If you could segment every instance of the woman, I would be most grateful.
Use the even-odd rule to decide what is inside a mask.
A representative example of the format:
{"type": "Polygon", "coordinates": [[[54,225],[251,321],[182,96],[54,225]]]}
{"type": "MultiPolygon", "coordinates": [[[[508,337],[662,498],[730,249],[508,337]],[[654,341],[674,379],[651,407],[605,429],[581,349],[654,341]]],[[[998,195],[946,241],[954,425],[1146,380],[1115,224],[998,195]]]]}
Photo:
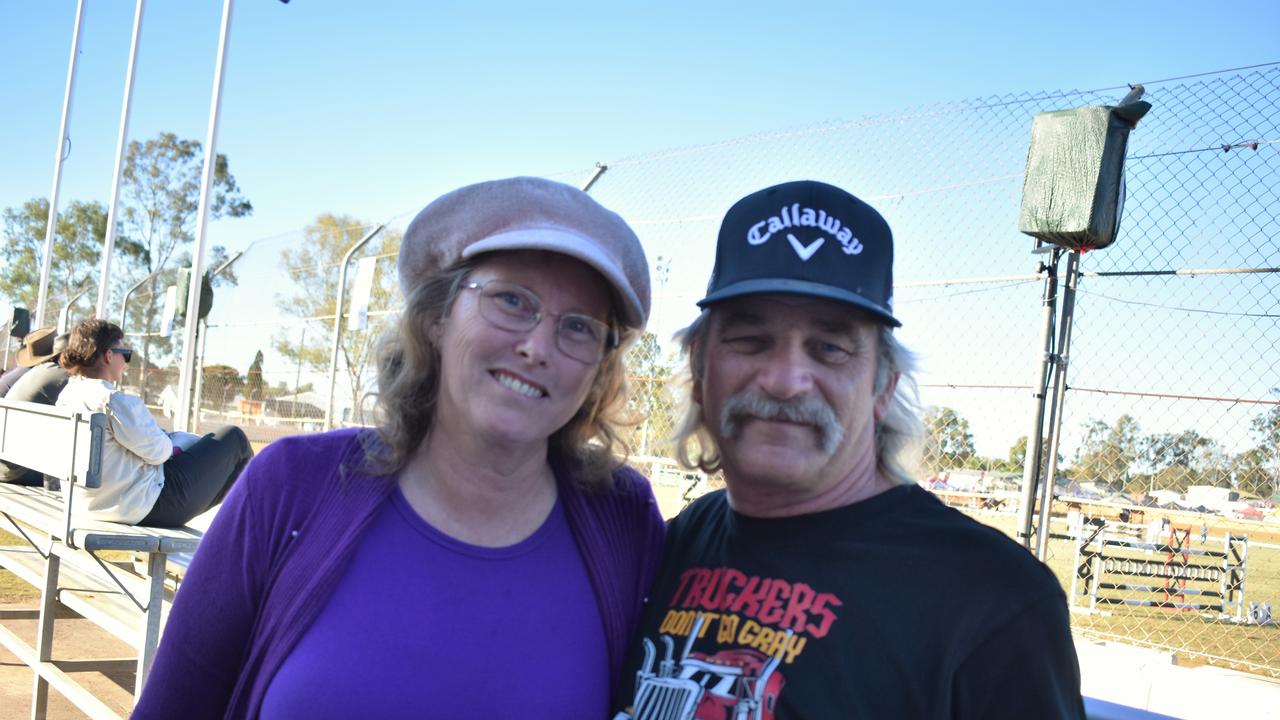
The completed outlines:
{"type": "Polygon", "coordinates": [[[624,654],[661,551],[662,523],[647,481],[615,459],[616,419],[624,406],[622,351],[644,324],[649,306],[649,272],[637,238],[621,219],[572,187],[530,177],[466,186],[431,203],[408,225],[397,263],[407,309],[380,347],[377,430],[352,429],[278,440],[260,453],[219,511],[182,585],[135,717],[304,717],[605,718],[624,654]]]}
{"type": "Polygon", "coordinates": [[[185,450],[174,444],[172,436],[161,429],[140,398],[117,390],[134,352],[122,344],[124,334],[120,327],[108,321],[90,318],[76,324],[58,361],[71,376],[59,395],[56,406],[91,413],[104,413],[108,418],[108,431],[104,440],[101,472],[102,482],[99,488],[83,488],[83,504],[78,502],[74,509],[92,519],[156,527],[179,527],[220,502],[254,453],[240,428],[225,426],[199,439],[185,450]]]}

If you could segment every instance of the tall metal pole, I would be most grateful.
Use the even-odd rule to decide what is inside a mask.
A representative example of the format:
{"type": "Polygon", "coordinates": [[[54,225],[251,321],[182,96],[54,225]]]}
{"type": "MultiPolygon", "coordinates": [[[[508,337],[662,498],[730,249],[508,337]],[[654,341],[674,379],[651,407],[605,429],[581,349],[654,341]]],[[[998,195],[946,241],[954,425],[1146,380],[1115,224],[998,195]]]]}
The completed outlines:
{"type": "Polygon", "coordinates": [[[67,141],[67,129],[71,112],[74,85],[78,61],[80,33],[83,13],[84,0],[78,0],[77,4],[63,107],[56,151],[53,184],[50,196],[46,234],[42,258],[33,328],[43,327],[44,313],[48,297],[48,286],[50,278],[52,250],[56,227],[58,202],[65,146],[67,141]]]}
{"type": "Polygon", "coordinates": [[[1028,435],[1024,461],[1021,514],[1018,537],[1025,547],[1033,551],[1031,530],[1037,486],[1040,475],[1042,447],[1041,440],[1050,367],[1053,363],[1053,333],[1057,294],[1057,267],[1061,249],[1054,247],[1051,251],[1049,264],[1043,268],[1046,274],[1042,300],[1043,314],[1039,364],[1033,391],[1033,410],[1031,428],[1028,435]]]}
{"type": "Polygon", "coordinates": [[[116,235],[118,200],[127,138],[134,84],[137,52],[140,41],[145,0],[136,0],[134,21],[128,65],[125,82],[116,152],[115,172],[113,177],[110,203],[101,259],[101,266],[96,308],[97,318],[106,318],[108,313],[110,269],[114,242],[116,235]]]}
{"type": "Polygon", "coordinates": [[[84,283],[73,295],[59,313],[56,331],[59,334],[71,331],[68,327],[71,307],[83,296],[87,293],[92,286],[90,281],[86,278],[84,283]]]}
{"type": "MultiPolygon", "coordinates": [[[[206,319],[200,319],[198,327],[198,350],[195,367],[196,367],[191,416],[191,432],[196,432],[199,426],[199,415],[201,403],[206,351],[208,325],[206,319]]],[[[209,273],[209,283],[227,269],[243,255],[245,251],[238,251],[216,268],[209,273]]]]}
{"type": "Polygon", "coordinates": [[[590,190],[603,173],[608,170],[608,166],[601,163],[597,163],[592,173],[581,189],[584,192],[589,192],[590,190]]]}
{"type": "Polygon", "coordinates": [[[192,251],[192,264],[183,342],[183,359],[180,367],[179,402],[176,417],[177,430],[188,431],[190,414],[193,367],[197,350],[195,341],[197,332],[199,300],[202,288],[210,201],[213,189],[217,152],[216,143],[228,42],[234,1],[224,0],[221,28],[213,86],[208,130],[206,138],[204,166],[198,210],[195,246],[192,251]]]}
{"type": "Polygon", "coordinates": [[[205,363],[205,354],[207,338],[207,323],[204,319],[200,319],[198,329],[198,351],[196,359],[196,369],[190,420],[189,432],[198,432],[204,369],[205,363]]]}
{"type": "Polygon", "coordinates": [[[306,325],[303,323],[298,349],[298,358],[295,377],[295,390],[294,394],[296,403],[299,392],[301,371],[305,349],[306,325]]]}
{"type": "Polygon", "coordinates": [[[350,260],[354,254],[385,228],[385,223],[380,225],[362,238],[345,253],[341,262],[336,301],[328,392],[328,398],[324,423],[324,430],[329,430],[333,428],[334,395],[336,383],[337,364],[341,333],[344,305],[347,271],[350,260]]]}
{"type": "Polygon", "coordinates": [[[127,326],[126,322],[127,316],[127,304],[132,295],[141,287],[159,273],[163,266],[162,266],[149,274],[129,289],[125,293],[120,306],[120,327],[127,332],[127,326]]]}
{"type": "Polygon", "coordinates": [[[1073,250],[1068,252],[1062,301],[1062,309],[1054,377],[1054,393],[1051,409],[1049,433],[1050,437],[1046,475],[1040,494],[1040,509],[1036,555],[1043,562],[1047,554],[1050,514],[1056,477],[1057,459],[1062,423],[1065,394],[1067,387],[1067,375],[1070,343],[1073,325],[1074,303],[1079,276],[1079,251],[1073,250]]]}

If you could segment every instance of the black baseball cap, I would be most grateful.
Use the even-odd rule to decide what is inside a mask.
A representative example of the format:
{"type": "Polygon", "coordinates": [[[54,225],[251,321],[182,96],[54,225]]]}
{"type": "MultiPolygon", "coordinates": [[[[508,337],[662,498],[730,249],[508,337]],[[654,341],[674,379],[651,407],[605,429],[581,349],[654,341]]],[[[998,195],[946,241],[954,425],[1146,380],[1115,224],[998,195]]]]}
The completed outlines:
{"type": "Polygon", "coordinates": [[[796,181],[773,186],[747,196],[735,203],[725,215],[718,237],[714,267],[706,296],[696,304],[703,308],[728,299],[750,294],[783,293],[811,296],[848,303],[866,311],[882,322],[895,327],[902,325],[892,314],[892,274],[893,254],[892,233],[886,221],[874,208],[841,188],[815,181],[796,181]]]}

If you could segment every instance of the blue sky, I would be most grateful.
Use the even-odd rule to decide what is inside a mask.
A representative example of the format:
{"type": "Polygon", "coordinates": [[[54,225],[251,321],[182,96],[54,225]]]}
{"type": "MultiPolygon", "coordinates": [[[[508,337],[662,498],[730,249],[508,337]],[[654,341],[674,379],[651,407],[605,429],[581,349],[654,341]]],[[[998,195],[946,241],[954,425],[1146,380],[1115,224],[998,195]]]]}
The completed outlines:
{"type": "MultiPolygon", "coordinates": [[[[237,249],[256,239],[296,231],[321,212],[333,210],[373,221],[414,211],[441,192],[471,181],[515,174],[556,174],[643,153],[831,120],[845,120],[935,102],[1042,89],[1092,89],[1280,60],[1280,4],[1266,1],[1117,3],[1111,5],[1019,3],[838,2],[460,3],[239,0],[234,11],[219,146],[256,210],[252,218],[213,224],[210,240],[237,249]]],[[[0,87],[7,105],[0,117],[0,208],[50,193],[75,2],[9,0],[0,5],[0,87]]],[[[129,138],[144,140],[164,131],[204,140],[221,10],[219,0],[151,0],[146,9],[129,138]]],[[[108,197],[134,6],[128,0],[87,0],[61,203],[108,197]]]]}
{"type": "MultiPolygon", "coordinates": [[[[211,223],[209,241],[237,250],[259,240],[294,237],[321,212],[399,224],[439,194],[469,182],[519,174],[547,175],[580,182],[595,163],[614,161],[784,129],[884,115],[942,102],[1034,92],[1110,89],[1101,96],[1120,98],[1123,85],[1280,61],[1280,4],[1272,0],[1095,4],[859,2],[444,3],[238,0],[233,18],[218,149],[230,157],[232,173],[256,209],[252,217],[211,223]]],[[[75,4],[74,0],[2,1],[0,17],[0,209],[50,194],[75,4]]],[[[151,0],[146,7],[129,138],[143,141],[166,131],[204,141],[222,4],[221,0],[151,0]]],[[[60,203],[108,199],[134,4],[127,0],[87,0],[60,203]]],[[[662,337],[691,316],[711,258],[675,269],[662,312],[662,337]]],[[[998,432],[981,428],[980,450],[999,456],[1025,424],[1019,419],[998,432]]],[[[211,359],[242,367],[264,341],[224,347],[229,357],[211,359]]],[[[253,316],[265,299],[245,293],[253,316]]],[[[614,189],[607,175],[599,193],[607,202],[614,189]]],[[[1029,271],[1017,246],[1017,272],[1029,271]]],[[[910,187],[929,187],[929,178],[918,178],[910,187]]]]}

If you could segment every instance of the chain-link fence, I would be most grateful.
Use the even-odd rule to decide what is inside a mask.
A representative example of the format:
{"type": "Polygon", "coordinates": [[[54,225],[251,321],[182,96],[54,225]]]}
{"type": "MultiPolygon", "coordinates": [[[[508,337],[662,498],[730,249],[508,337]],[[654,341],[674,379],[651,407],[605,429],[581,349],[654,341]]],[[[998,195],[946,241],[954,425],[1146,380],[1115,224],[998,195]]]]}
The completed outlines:
{"type": "MultiPolygon", "coordinates": [[[[1280,66],[1147,85],[1153,109],[1132,134],[1128,151],[1128,196],[1119,238],[1112,247],[1082,256],[1065,403],[1056,417],[1062,428],[1045,558],[1071,594],[1077,632],[1174,651],[1182,662],[1209,662],[1280,676],[1280,632],[1257,602],[1280,610],[1280,521],[1275,510],[1280,473],[1280,382],[1273,368],[1280,342],[1280,66]]],[[[851,122],[836,122],[612,161],[590,192],[636,227],[652,263],[655,295],[650,329],[630,351],[631,403],[641,421],[626,435],[634,462],[649,474],[668,515],[713,483],[675,467],[666,441],[679,417],[681,363],[670,336],[692,320],[710,272],[719,220],[734,200],[768,185],[800,177],[820,179],[849,189],[879,208],[894,229],[897,255],[895,313],[905,322],[899,336],[918,353],[925,433],[919,478],[943,498],[1017,537],[1022,478],[1042,353],[1044,257],[1016,228],[1031,120],[1037,112],[1117,102],[1127,87],[1084,92],[1029,93],[939,105],[851,122]]],[[[299,232],[258,241],[225,268],[199,342],[198,429],[234,422],[256,440],[369,421],[372,343],[400,306],[393,257],[410,212],[390,222],[349,259],[344,296],[345,328],[334,345],[334,317],[344,256],[375,227],[352,218],[323,216],[299,232]]],[[[176,406],[176,350],[170,347],[127,379],[162,415],[176,406]]],[[[154,318],[132,309],[125,327],[136,343],[159,334],[154,318]]],[[[556,178],[579,185],[595,171],[586,167],[556,178]]]]}
{"type": "MultiPolygon", "coordinates": [[[[1111,248],[1083,255],[1064,405],[1060,408],[1061,438],[1045,558],[1073,595],[1076,629],[1086,635],[1137,643],[1177,653],[1181,662],[1210,662],[1280,676],[1280,634],[1263,603],[1280,610],[1280,519],[1274,511],[1280,467],[1280,382],[1273,359],[1280,348],[1280,196],[1280,69],[1147,85],[1153,109],[1131,136],[1128,152],[1128,195],[1120,237],[1111,248]]],[[[1032,254],[1033,242],[1016,230],[1031,119],[1038,112],[1117,102],[1128,87],[1101,91],[1025,94],[922,108],[902,114],[781,132],[611,162],[591,193],[634,223],[657,269],[652,344],[639,348],[636,406],[650,418],[638,445],[648,458],[679,410],[660,388],[681,369],[672,355],[671,332],[690,321],[710,270],[718,222],[733,200],[769,184],[811,176],[850,189],[882,210],[896,236],[896,311],[905,323],[899,335],[919,354],[925,435],[919,478],[948,500],[1017,538],[1023,473],[1040,369],[1045,255],[1032,254]]],[[[676,504],[700,478],[679,475],[675,487],[654,486],[676,504]]]]}
{"type": "Polygon", "coordinates": [[[403,227],[369,225],[348,217],[324,215],[299,232],[255,242],[227,268],[235,279],[218,290],[217,302],[206,320],[199,352],[203,374],[193,391],[200,395],[197,427],[203,430],[230,422],[241,426],[253,441],[265,442],[282,435],[371,423],[374,345],[401,304],[395,270],[395,256],[403,227]],[[336,344],[334,335],[340,276],[344,277],[346,290],[342,296],[344,323],[336,344]]]}

